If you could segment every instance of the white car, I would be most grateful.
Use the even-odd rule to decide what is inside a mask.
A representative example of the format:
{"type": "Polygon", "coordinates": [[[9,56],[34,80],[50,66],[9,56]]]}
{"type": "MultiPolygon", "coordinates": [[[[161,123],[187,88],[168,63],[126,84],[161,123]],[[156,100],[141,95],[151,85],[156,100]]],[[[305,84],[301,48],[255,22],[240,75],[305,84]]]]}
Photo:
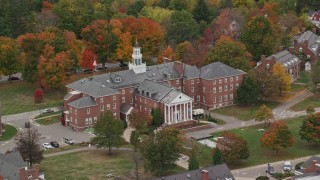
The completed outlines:
{"type": "Polygon", "coordinates": [[[290,172],[292,169],[292,165],[290,161],[286,161],[284,162],[283,171],[290,172]]]}
{"type": "Polygon", "coordinates": [[[51,143],[44,143],[43,146],[44,149],[53,149],[53,147],[49,144],[51,143]]]}

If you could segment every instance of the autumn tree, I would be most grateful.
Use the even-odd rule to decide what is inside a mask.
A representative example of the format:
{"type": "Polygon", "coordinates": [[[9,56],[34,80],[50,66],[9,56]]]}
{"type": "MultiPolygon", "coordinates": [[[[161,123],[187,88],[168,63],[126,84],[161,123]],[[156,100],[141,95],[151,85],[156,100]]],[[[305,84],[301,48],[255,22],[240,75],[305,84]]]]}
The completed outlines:
{"type": "Polygon", "coordinates": [[[262,105],[261,105],[259,109],[256,113],[255,116],[255,120],[258,121],[264,121],[265,124],[269,124],[270,122],[270,120],[274,119],[274,115],[273,114],[272,109],[271,109],[264,104],[262,105]]]}
{"type": "Polygon", "coordinates": [[[288,74],[286,69],[282,64],[278,63],[277,63],[273,65],[272,72],[273,77],[277,80],[277,83],[279,95],[282,95],[283,92],[287,92],[289,91],[291,87],[292,79],[290,75],[288,74]]]}
{"type": "Polygon", "coordinates": [[[134,151],[137,151],[137,149],[139,145],[140,142],[139,133],[135,130],[131,132],[130,139],[130,144],[133,145],[134,149],[134,151]]]}
{"type": "Polygon", "coordinates": [[[146,159],[144,164],[146,171],[151,171],[158,175],[163,175],[164,172],[176,166],[175,164],[176,160],[180,157],[180,153],[181,143],[179,139],[179,130],[172,128],[166,128],[154,134],[150,135],[143,143],[142,152],[144,158],[146,159]]]}
{"type": "Polygon", "coordinates": [[[319,144],[320,144],[320,130],[319,132],[320,126],[320,113],[316,113],[314,114],[310,114],[304,119],[299,131],[299,132],[301,139],[305,140],[310,143],[319,144]]]}
{"type": "Polygon", "coordinates": [[[193,8],[193,13],[195,20],[199,23],[201,21],[209,22],[207,21],[209,21],[209,17],[208,16],[209,12],[207,11],[209,11],[206,3],[204,0],[197,0],[197,3],[194,9],[193,8]]]}
{"type": "Polygon", "coordinates": [[[129,6],[127,10],[127,14],[129,15],[136,16],[137,18],[138,14],[145,5],[144,1],[143,0],[139,0],[135,2],[130,5],[129,6]]]}
{"type": "Polygon", "coordinates": [[[19,59],[19,50],[15,40],[7,37],[0,36],[0,72],[5,75],[10,77],[13,74],[18,72],[21,68],[21,63],[19,59]]]}
{"type": "Polygon", "coordinates": [[[180,11],[176,11],[172,14],[171,18],[171,22],[167,30],[167,38],[166,36],[167,41],[174,43],[180,43],[184,41],[188,41],[193,40],[198,36],[198,27],[197,23],[193,18],[192,14],[184,10],[180,11]]]}
{"type": "Polygon", "coordinates": [[[223,138],[218,139],[217,144],[217,148],[222,152],[223,156],[224,159],[226,163],[230,163],[231,164],[241,160],[246,159],[249,157],[249,151],[247,143],[241,136],[228,132],[224,132],[221,137],[223,138]]]}
{"type": "Polygon", "coordinates": [[[97,148],[108,148],[108,154],[111,154],[112,147],[118,147],[122,144],[123,140],[122,136],[124,131],[123,123],[113,115],[113,113],[109,111],[106,112],[101,114],[100,118],[94,126],[94,132],[96,136],[91,140],[97,145],[97,148]]]}
{"type": "Polygon", "coordinates": [[[81,61],[81,67],[85,69],[91,69],[93,70],[94,68],[93,63],[95,59],[95,55],[94,53],[91,49],[87,48],[83,51],[82,63],[81,61]]]}
{"type": "Polygon", "coordinates": [[[43,100],[43,90],[39,88],[37,89],[36,90],[34,94],[34,103],[41,103],[43,100]]]}
{"type": "Polygon", "coordinates": [[[263,69],[255,69],[251,71],[250,71],[249,75],[252,79],[257,85],[259,90],[262,97],[269,97],[276,94],[279,94],[278,91],[279,90],[278,85],[277,79],[275,79],[273,75],[267,70],[263,69]]]}
{"type": "Polygon", "coordinates": [[[312,105],[310,105],[306,107],[306,113],[309,115],[314,113],[315,111],[314,106],[312,105]]]}
{"type": "Polygon", "coordinates": [[[320,71],[320,61],[316,61],[318,62],[314,65],[313,66],[311,70],[310,77],[310,86],[312,91],[315,92],[320,92],[320,75],[319,77],[320,71]]]}
{"type": "Polygon", "coordinates": [[[186,62],[186,58],[187,60],[186,56],[188,49],[192,48],[192,44],[190,42],[186,41],[179,43],[175,49],[175,55],[176,59],[182,62],[186,62]]]}
{"type": "Polygon", "coordinates": [[[294,142],[294,138],[292,134],[284,121],[276,121],[272,123],[270,128],[264,133],[260,140],[261,145],[262,147],[276,152],[277,155],[279,151],[293,146],[294,142]]]}
{"type": "Polygon", "coordinates": [[[43,151],[41,148],[40,140],[41,138],[41,134],[37,131],[39,130],[32,128],[30,128],[26,130],[26,131],[18,133],[18,134],[14,139],[16,146],[21,155],[24,160],[30,162],[31,165],[38,163],[38,164],[42,161],[43,157],[43,151]]]}
{"type": "Polygon", "coordinates": [[[221,38],[217,41],[216,42],[215,46],[210,49],[207,55],[206,60],[206,64],[210,64],[210,63],[219,61],[234,68],[244,70],[242,71],[247,71],[251,68],[249,62],[251,58],[251,54],[246,50],[246,46],[240,42],[233,41],[232,39],[226,36],[221,36],[221,38]]]}
{"type": "Polygon", "coordinates": [[[251,8],[255,6],[255,0],[232,0],[232,3],[233,7],[251,8]]]}
{"type": "Polygon", "coordinates": [[[164,58],[169,58],[167,59],[175,60],[175,54],[173,49],[169,46],[158,56],[158,64],[162,64],[164,62],[164,58]]]}
{"type": "Polygon", "coordinates": [[[159,7],[149,7],[146,6],[141,10],[140,14],[143,16],[153,20],[161,24],[165,24],[165,21],[169,19],[170,19],[171,15],[173,12],[172,10],[159,7]]]}
{"type": "Polygon", "coordinates": [[[225,163],[224,162],[224,160],[223,155],[220,149],[216,147],[216,148],[213,149],[213,165],[217,165],[225,163]]]}
{"type": "Polygon", "coordinates": [[[236,91],[237,92],[236,101],[237,104],[251,105],[254,103],[258,102],[260,96],[261,91],[259,89],[258,85],[252,80],[250,76],[249,76],[245,78],[239,87],[236,91]]]}
{"type": "Polygon", "coordinates": [[[184,10],[191,12],[195,5],[196,0],[170,0],[169,8],[173,10],[181,11],[184,10]]]}
{"type": "Polygon", "coordinates": [[[151,116],[145,112],[141,111],[133,110],[130,115],[129,122],[130,120],[130,125],[134,127],[136,130],[140,131],[145,128],[149,126],[152,122],[152,116],[151,116]]]}
{"type": "Polygon", "coordinates": [[[271,28],[270,21],[266,18],[262,16],[257,16],[259,17],[254,17],[248,21],[245,27],[244,31],[241,35],[240,40],[245,44],[249,51],[253,56],[254,61],[259,61],[262,54],[263,55],[269,55],[272,53],[272,49],[274,41],[272,34],[272,30],[271,28]]]}

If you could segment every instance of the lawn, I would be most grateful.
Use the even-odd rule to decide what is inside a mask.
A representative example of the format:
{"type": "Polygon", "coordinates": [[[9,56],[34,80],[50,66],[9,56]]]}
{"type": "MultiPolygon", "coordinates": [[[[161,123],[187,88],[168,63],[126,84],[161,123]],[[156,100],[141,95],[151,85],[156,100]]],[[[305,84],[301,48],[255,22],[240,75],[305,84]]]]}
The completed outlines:
{"type": "Polygon", "coordinates": [[[248,121],[246,120],[254,119],[255,114],[258,110],[261,105],[264,104],[273,109],[273,108],[277,107],[280,103],[272,101],[266,101],[264,102],[259,102],[251,107],[252,106],[246,106],[236,105],[222,108],[213,110],[214,113],[216,113],[228,116],[233,116],[241,120],[248,121]]]}
{"type": "Polygon", "coordinates": [[[52,107],[61,106],[63,101],[64,89],[61,93],[61,98],[58,98],[58,95],[56,90],[45,89],[44,94],[44,102],[39,105],[34,103],[34,97],[33,95],[35,91],[39,86],[35,84],[31,84],[21,81],[18,82],[2,84],[0,86],[0,97],[2,105],[3,115],[13,114],[18,113],[31,111],[45,108],[52,107]]]}
{"type": "Polygon", "coordinates": [[[295,106],[290,107],[290,110],[295,111],[301,111],[306,110],[306,108],[310,105],[311,105],[316,108],[316,107],[320,107],[320,94],[316,94],[318,95],[315,95],[302,101],[297,104],[293,105],[295,106]]]}
{"type": "Polygon", "coordinates": [[[17,129],[15,127],[8,124],[4,124],[5,133],[4,131],[1,137],[0,136],[0,141],[6,141],[12,139],[17,133],[17,129]]]}
{"type": "Polygon", "coordinates": [[[305,84],[295,84],[294,82],[291,86],[291,88],[290,92],[295,93],[303,90],[307,88],[309,86],[305,84]]]}
{"type": "Polygon", "coordinates": [[[300,79],[299,79],[295,82],[304,83],[308,83],[309,81],[309,74],[305,71],[300,71],[300,79]]]}
{"type": "Polygon", "coordinates": [[[35,120],[35,122],[41,125],[47,126],[48,125],[60,122],[61,117],[61,113],[57,114],[59,115],[56,115],[48,117],[44,117],[40,119],[35,120]]]}
{"type": "MultiPolygon", "coordinates": [[[[287,124],[295,139],[295,143],[293,147],[288,148],[287,150],[281,151],[276,155],[275,152],[264,149],[260,147],[260,138],[262,137],[263,133],[257,131],[257,129],[264,128],[264,126],[262,125],[253,126],[240,129],[234,129],[229,131],[237,134],[241,136],[247,141],[249,148],[250,153],[250,157],[246,160],[244,160],[233,166],[230,167],[234,169],[252,166],[260,164],[266,164],[272,162],[283,160],[291,159],[301,157],[312,155],[319,154],[320,145],[313,145],[301,140],[299,134],[299,128],[301,125],[304,117],[299,117],[297,118],[293,118],[286,121],[287,124]]],[[[214,136],[219,136],[220,133],[215,133],[214,136]]]]}
{"type": "MultiPolygon", "coordinates": [[[[115,176],[128,177],[129,173],[133,170],[134,166],[130,151],[114,151],[114,156],[108,156],[106,150],[96,150],[92,151],[86,151],[45,158],[42,162],[40,166],[41,169],[45,174],[46,179],[66,180],[71,179],[81,179],[85,180],[94,179],[106,179],[107,174],[111,173],[115,176]]],[[[170,174],[186,171],[178,167],[173,169],[170,174]]],[[[149,179],[153,179],[156,177],[152,177],[149,179]]]]}

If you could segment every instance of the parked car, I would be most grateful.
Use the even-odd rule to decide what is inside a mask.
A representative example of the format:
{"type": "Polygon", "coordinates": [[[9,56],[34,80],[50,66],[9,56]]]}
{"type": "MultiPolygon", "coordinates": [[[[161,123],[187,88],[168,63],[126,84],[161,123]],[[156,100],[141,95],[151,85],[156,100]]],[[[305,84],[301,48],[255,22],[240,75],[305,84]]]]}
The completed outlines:
{"type": "Polygon", "coordinates": [[[31,126],[30,122],[25,122],[25,128],[30,128],[31,126]]]}
{"type": "Polygon", "coordinates": [[[50,144],[51,146],[55,148],[59,148],[59,143],[55,141],[51,141],[50,144]]]}
{"type": "Polygon", "coordinates": [[[290,172],[292,169],[292,165],[290,161],[286,161],[284,162],[283,171],[290,172]]]}
{"type": "Polygon", "coordinates": [[[8,78],[8,81],[12,81],[19,80],[21,79],[18,77],[12,76],[8,78]]]}
{"type": "Polygon", "coordinates": [[[265,132],[265,129],[259,129],[256,131],[261,132],[265,132]]]}
{"type": "Polygon", "coordinates": [[[272,175],[276,173],[275,169],[273,168],[275,167],[270,166],[269,164],[268,167],[266,171],[267,172],[272,175]]]}
{"type": "Polygon", "coordinates": [[[44,109],[42,112],[42,114],[44,114],[54,112],[52,109],[44,109]]]}
{"type": "Polygon", "coordinates": [[[66,144],[73,145],[74,144],[74,140],[70,138],[63,137],[63,139],[66,144]]]}
{"type": "Polygon", "coordinates": [[[43,143],[43,148],[46,149],[53,149],[53,147],[48,143],[43,143]]]}

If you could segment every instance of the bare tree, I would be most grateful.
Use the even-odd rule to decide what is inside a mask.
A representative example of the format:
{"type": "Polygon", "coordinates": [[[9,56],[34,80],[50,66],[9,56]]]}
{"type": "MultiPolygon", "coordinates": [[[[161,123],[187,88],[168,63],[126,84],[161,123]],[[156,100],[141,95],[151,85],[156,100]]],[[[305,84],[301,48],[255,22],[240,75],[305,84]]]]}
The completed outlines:
{"type": "Polygon", "coordinates": [[[17,148],[21,155],[24,160],[29,162],[31,166],[35,163],[39,163],[42,161],[43,157],[43,151],[41,148],[40,142],[41,135],[38,131],[37,129],[31,128],[24,132],[21,132],[16,136],[15,141],[17,148]]]}
{"type": "Polygon", "coordinates": [[[134,175],[136,180],[139,180],[140,178],[139,169],[141,165],[142,167],[143,158],[140,152],[138,151],[133,151],[132,153],[132,157],[135,167],[134,171],[134,175]]]}

